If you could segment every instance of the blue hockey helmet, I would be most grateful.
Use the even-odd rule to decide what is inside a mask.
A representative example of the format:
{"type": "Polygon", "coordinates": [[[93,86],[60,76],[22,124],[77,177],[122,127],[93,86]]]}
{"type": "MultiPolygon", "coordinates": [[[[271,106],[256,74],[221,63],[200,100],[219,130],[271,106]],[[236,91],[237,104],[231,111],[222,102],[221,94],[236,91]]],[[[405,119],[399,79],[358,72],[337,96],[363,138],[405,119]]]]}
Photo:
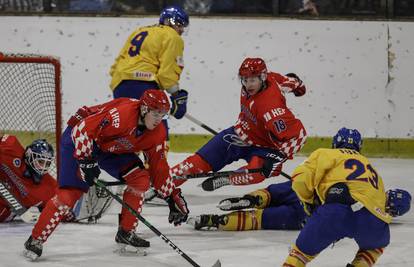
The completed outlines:
{"type": "Polygon", "coordinates": [[[54,151],[52,146],[44,139],[37,139],[32,142],[26,149],[25,154],[25,161],[29,168],[29,170],[35,183],[39,183],[43,175],[48,172],[54,159],[54,151]]]}
{"type": "Polygon", "coordinates": [[[350,129],[343,127],[336,134],[333,138],[332,143],[332,148],[343,148],[352,149],[358,151],[360,151],[362,144],[362,139],[361,135],[358,130],[354,129],[350,129]]]}
{"type": "Polygon", "coordinates": [[[386,206],[386,212],[390,214],[390,215],[394,217],[401,216],[408,212],[410,210],[411,202],[411,197],[410,193],[404,190],[400,189],[391,189],[386,192],[387,197],[386,206]]]}
{"type": "Polygon", "coordinates": [[[169,6],[165,8],[161,12],[160,16],[159,23],[165,25],[166,20],[167,21],[172,25],[174,25],[186,27],[189,25],[189,17],[187,14],[181,7],[177,6],[169,6]]]}

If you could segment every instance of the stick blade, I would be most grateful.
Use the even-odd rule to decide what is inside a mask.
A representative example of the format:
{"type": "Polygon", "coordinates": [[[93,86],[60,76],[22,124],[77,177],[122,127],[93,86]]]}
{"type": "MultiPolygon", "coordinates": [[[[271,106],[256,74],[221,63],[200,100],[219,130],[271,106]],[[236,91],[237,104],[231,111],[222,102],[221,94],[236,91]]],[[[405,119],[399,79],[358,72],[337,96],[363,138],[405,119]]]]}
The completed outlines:
{"type": "Polygon", "coordinates": [[[213,266],[211,267],[221,267],[221,263],[220,260],[217,260],[213,266]]]}

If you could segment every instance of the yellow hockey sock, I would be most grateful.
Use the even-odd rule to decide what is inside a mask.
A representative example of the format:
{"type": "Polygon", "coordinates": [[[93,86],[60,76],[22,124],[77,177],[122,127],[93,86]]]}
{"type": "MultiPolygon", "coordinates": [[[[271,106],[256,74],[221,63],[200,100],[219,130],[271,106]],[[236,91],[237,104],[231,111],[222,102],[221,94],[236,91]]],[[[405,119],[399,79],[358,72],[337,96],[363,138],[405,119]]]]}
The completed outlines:
{"type": "Polygon", "coordinates": [[[258,209],[263,209],[269,206],[271,200],[271,196],[268,190],[264,189],[259,189],[248,194],[259,198],[259,204],[254,207],[258,209]]]}
{"type": "Polygon", "coordinates": [[[282,266],[285,267],[302,267],[307,266],[305,265],[317,256],[311,256],[304,253],[295,245],[291,248],[291,249],[287,258],[282,266]]]}
{"type": "Polygon", "coordinates": [[[374,265],[378,259],[383,253],[383,248],[378,248],[380,249],[364,250],[359,250],[351,264],[355,267],[370,267],[374,265]]]}
{"type": "Polygon", "coordinates": [[[237,231],[256,230],[260,230],[261,226],[263,210],[252,210],[250,211],[237,211],[227,214],[224,219],[225,224],[219,224],[219,230],[228,231],[237,231]]]}

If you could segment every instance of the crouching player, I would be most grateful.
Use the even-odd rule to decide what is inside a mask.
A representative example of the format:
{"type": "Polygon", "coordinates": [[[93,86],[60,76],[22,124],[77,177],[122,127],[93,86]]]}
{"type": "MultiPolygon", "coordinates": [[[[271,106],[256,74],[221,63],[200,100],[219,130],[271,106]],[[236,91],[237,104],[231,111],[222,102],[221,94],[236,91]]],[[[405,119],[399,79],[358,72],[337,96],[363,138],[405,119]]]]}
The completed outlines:
{"type": "MultiPolygon", "coordinates": [[[[166,94],[159,90],[146,90],[140,100],[125,98],[120,98],[97,106],[81,108],[68,122],[68,126],[62,135],[60,147],[61,156],[59,182],[59,188],[56,194],[46,205],[29,238],[26,242],[24,255],[33,260],[42,255],[43,244],[53,232],[61,220],[69,211],[84,192],[88,191],[100,174],[101,168],[118,180],[124,180],[127,186],[123,196],[123,201],[139,213],[141,212],[144,192],[149,188],[150,178],[154,187],[162,197],[166,200],[170,207],[169,222],[178,225],[187,219],[188,209],[180,190],[176,188],[169,175],[169,168],[165,155],[166,128],[160,121],[171,110],[166,94]],[[145,169],[135,152],[143,151],[147,158],[149,167],[145,169]]],[[[115,242],[119,244],[122,250],[127,246],[136,249],[149,247],[150,243],[136,235],[135,230],[138,220],[131,212],[123,208],[119,217],[119,227],[115,237],[115,242]]]]}
{"type": "Polygon", "coordinates": [[[57,182],[48,172],[50,169],[51,164],[54,159],[54,152],[53,148],[46,140],[42,139],[35,140],[25,149],[15,136],[6,134],[0,137],[0,222],[10,222],[19,213],[21,219],[27,222],[35,222],[38,218],[40,210],[45,206],[47,201],[54,196],[57,186],[57,182]]]}
{"type": "Polygon", "coordinates": [[[389,223],[393,217],[402,215],[410,209],[411,195],[406,191],[398,189],[385,192],[382,179],[367,158],[360,154],[362,139],[360,133],[356,130],[341,128],[333,138],[332,149],[319,149],[313,152],[306,161],[295,169],[292,175],[293,180],[292,187],[303,204],[304,209],[310,216],[300,233],[288,256],[283,265],[285,267],[302,267],[312,260],[324,249],[334,242],[345,237],[354,239],[360,248],[349,267],[368,267],[374,265],[390,241],[389,223]]]}

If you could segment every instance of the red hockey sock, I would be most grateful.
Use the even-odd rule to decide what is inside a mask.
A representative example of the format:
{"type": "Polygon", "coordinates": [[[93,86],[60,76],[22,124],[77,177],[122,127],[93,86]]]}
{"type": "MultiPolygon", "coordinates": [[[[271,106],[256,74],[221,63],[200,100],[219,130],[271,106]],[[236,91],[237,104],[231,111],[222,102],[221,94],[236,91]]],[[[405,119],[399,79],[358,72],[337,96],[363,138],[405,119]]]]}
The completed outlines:
{"type": "MultiPolygon", "coordinates": [[[[128,173],[123,177],[126,181],[127,187],[123,195],[123,201],[136,211],[141,214],[142,208],[144,195],[145,191],[149,189],[150,186],[149,181],[150,179],[148,171],[137,168],[128,173]]],[[[138,221],[137,217],[131,213],[128,209],[122,208],[121,214],[120,225],[124,231],[130,231],[136,228],[138,221]]]]}
{"type": "MultiPolygon", "coordinates": [[[[246,185],[259,183],[263,181],[264,181],[265,177],[260,173],[256,173],[246,174],[240,173],[242,174],[234,174],[229,176],[230,180],[233,185],[246,185]]],[[[264,159],[254,155],[247,165],[239,169],[253,169],[262,168],[264,159]]]]}
{"type": "Polygon", "coordinates": [[[74,205],[78,199],[82,196],[83,192],[79,189],[73,188],[61,188],[57,190],[56,195],[48,201],[32,231],[32,237],[41,241],[45,242],[60,222],[67,214],[74,205]]]}
{"type": "MultiPolygon", "coordinates": [[[[197,154],[194,154],[186,159],[182,162],[176,165],[170,169],[170,174],[173,176],[179,176],[192,174],[203,173],[211,171],[211,166],[201,157],[197,154]]],[[[174,182],[177,187],[184,183],[187,180],[175,180],[174,182]]]]}

